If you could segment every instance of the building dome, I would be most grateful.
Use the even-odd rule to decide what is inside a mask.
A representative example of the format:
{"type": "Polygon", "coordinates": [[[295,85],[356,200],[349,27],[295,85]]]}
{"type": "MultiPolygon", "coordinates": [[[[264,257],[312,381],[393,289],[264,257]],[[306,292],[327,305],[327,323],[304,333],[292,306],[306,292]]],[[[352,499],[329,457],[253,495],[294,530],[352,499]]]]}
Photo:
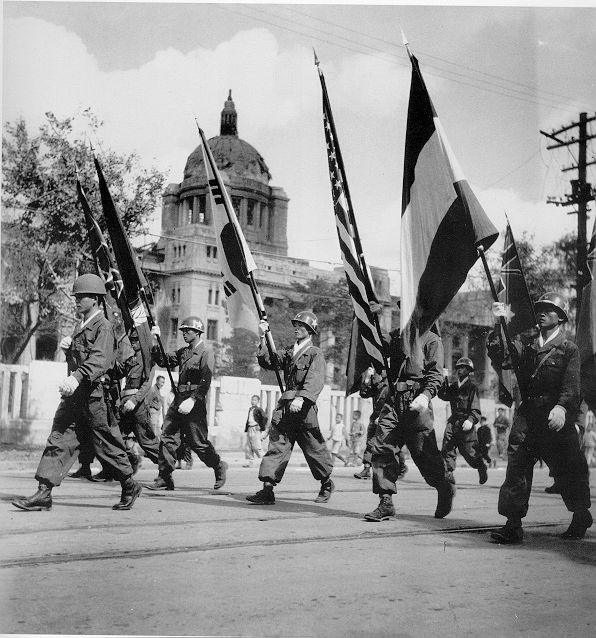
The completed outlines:
{"type": "MultiPolygon", "coordinates": [[[[271,179],[271,175],[263,158],[254,147],[239,138],[237,132],[237,114],[230,90],[228,98],[222,111],[221,120],[220,135],[207,141],[213,154],[217,166],[220,171],[225,171],[228,176],[252,179],[267,185],[271,179]]],[[[184,180],[197,181],[205,181],[206,175],[201,148],[200,144],[188,158],[184,171],[184,180]]]]}

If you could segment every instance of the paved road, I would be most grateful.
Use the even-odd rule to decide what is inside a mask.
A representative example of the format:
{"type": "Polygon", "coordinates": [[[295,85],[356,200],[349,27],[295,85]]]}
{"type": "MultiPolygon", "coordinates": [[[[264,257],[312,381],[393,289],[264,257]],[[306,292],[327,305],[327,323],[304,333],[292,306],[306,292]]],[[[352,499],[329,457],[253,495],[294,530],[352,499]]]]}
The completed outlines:
{"type": "MultiPolygon", "coordinates": [[[[221,492],[213,492],[213,473],[196,461],[193,470],[175,472],[175,492],[144,492],[130,512],[111,511],[111,505],[119,500],[119,485],[67,480],[54,493],[54,508],[49,512],[24,513],[9,505],[13,497],[34,492],[33,467],[0,466],[0,632],[7,634],[80,634],[235,636],[408,637],[579,637],[596,635],[596,527],[581,542],[565,542],[557,538],[571,519],[558,496],[543,493],[550,481],[546,469],[536,469],[530,513],[526,521],[526,540],[522,546],[505,547],[490,543],[489,531],[503,522],[496,512],[497,496],[505,468],[489,469],[489,483],[479,487],[476,472],[466,467],[457,468],[458,492],[453,513],[444,520],[433,519],[437,493],[425,485],[414,466],[399,484],[396,521],[368,524],[361,517],[378,502],[370,491],[370,482],[353,479],[353,468],[337,467],[334,473],[337,490],[328,504],[313,503],[318,488],[297,451],[277,492],[276,506],[253,506],[243,498],[258,489],[257,468],[243,468],[241,455],[224,455],[230,463],[229,481],[221,492]]],[[[147,460],[138,478],[148,482],[157,474],[147,460]]]]}

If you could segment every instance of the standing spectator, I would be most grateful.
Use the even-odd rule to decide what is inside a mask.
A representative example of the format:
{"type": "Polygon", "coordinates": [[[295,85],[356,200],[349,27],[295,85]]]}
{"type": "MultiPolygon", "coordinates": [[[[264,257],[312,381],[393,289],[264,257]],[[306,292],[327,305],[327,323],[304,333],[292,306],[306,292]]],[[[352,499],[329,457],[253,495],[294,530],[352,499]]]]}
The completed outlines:
{"type": "Polygon", "coordinates": [[[257,395],[253,395],[251,399],[251,406],[248,411],[247,420],[245,426],[246,439],[245,448],[245,458],[249,462],[242,467],[253,467],[255,455],[259,460],[262,456],[262,441],[267,424],[268,419],[266,414],[259,405],[261,398],[257,395]]]}
{"type": "Polygon", "coordinates": [[[322,483],[315,503],[328,503],[335,487],[331,477],[333,466],[332,458],[319,427],[316,404],[319,395],[324,388],[326,367],[323,352],[312,344],[312,335],[317,333],[318,320],[311,311],[301,311],[292,320],[296,342],[280,354],[274,353],[275,360],[270,356],[265,343],[265,334],[270,328],[264,319],[259,324],[261,339],[257,355],[259,365],[265,369],[278,368],[284,372],[285,389],[272,416],[269,434],[269,448],[262,460],[259,471],[259,480],[263,482],[263,489],[245,499],[255,504],[275,505],[274,486],[281,481],[290,458],[295,442],[300,446],[314,478],[322,483]]]}
{"type": "MultiPolygon", "coordinates": [[[[179,367],[179,376],[178,391],[165,416],[159,454],[159,473],[153,484],[146,486],[152,490],[174,490],[175,486],[172,476],[176,466],[177,451],[184,435],[189,447],[206,466],[214,469],[215,479],[214,489],[221,489],[226,481],[227,462],[223,461],[208,438],[206,399],[212,380],[214,365],[214,354],[207,349],[203,341],[204,325],[199,317],[187,317],[180,327],[187,346],[164,356],[156,345],[151,351],[158,365],[163,366],[179,367]]],[[[151,331],[156,339],[160,334],[159,326],[154,326],[151,331]]]]}
{"type": "Polygon", "coordinates": [[[361,412],[357,410],[353,412],[352,421],[349,437],[349,453],[347,465],[352,467],[361,465],[362,457],[366,443],[366,428],[364,424],[361,420],[361,412]]]}
{"type": "Polygon", "coordinates": [[[496,434],[496,439],[497,453],[500,459],[503,459],[507,445],[507,437],[508,431],[511,426],[511,424],[505,413],[505,408],[499,407],[497,411],[498,413],[493,423],[496,434]]]}
{"type": "Polygon", "coordinates": [[[146,401],[148,407],[151,426],[156,436],[160,439],[161,431],[161,427],[165,414],[165,397],[160,393],[165,383],[165,379],[163,375],[157,375],[155,383],[151,388],[147,396],[146,401]]]}
{"type": "Polygon", "coordinates": [[[346,466],[348,462],[347,459],[340,455],[340,451],[345,437],[345,425],[343,422],[343,416],[341,413],[337,413],[335,417],[335,422],[331,427],[330,437],[326,440],[331,443],[331,448],[330,450],[333,460],[338,459],[342,461],[346,466]]]}
{"type": "Polygon", "coordinates": [[[586,427],[586,431],[584,435],[583,444],[584,452],[589,469],[596,466],[595,450],[596,448],[596,432],[592,424],[588,424],[586,427]]]}
{"type": "Polygon", "coordinates": [[[477,430],[478,447],[481,455],[487,463],[489,467],[493,466],[493,462],[496,466],[496,462],[492,461],[489,453],[492,443],[492,433],[486,417],[481,416],[480,420],[480,424],[477,430]]]}
{"type": "Polygon", "coordinates": [[[487,469],[483,458],[478,449],[478,441],[474,425],[480,421],[480,404],[477,385],[471,378],[474,370],[473,362],[467,357],[461,357],[455,365],[457,380],[450,384],[446,376],[438,394],[439,399],[450,402],[451,410],[451,415],[447,421],[442,444],[442,454],[451,476],[456,469],[457,450],[461,454],[469,465],[478,471],[480,485],[487,482],[487,469]]]}
{"type": "MultiPolygon", "coordinates": [[[[573,540],[582,539],[593,522],[589,509],[591,505],[588,467],[578,439],[576,423],[580,408],[580,358],[577,346],[565,337],[561,327],[568,319],[568,302],[564,296],[554,291],[541,296],[535,305],[539,334],[536,340],[529,345],[513,344],[519,351],[518,378],[522,392],[522,402],[515,415],[507,451],[508,461],[505,481],[499,491],[498,512],[507,518],[506,524],[490,536],[500,544],[520,543],[523,539],[522,520],[527,514],[532,484],[533,467],[538,458],[542,458],[549,468],[566,506],[573,514],[571,523],[561,538],[573,540]]],[[[488,337],[488,354],[496,369],[512,364],[507,346],[500,338],[499,323],[488,337]]],[[[493,313],[495,317],[506,316],[504,303],[494,302],[493,313]]]]}

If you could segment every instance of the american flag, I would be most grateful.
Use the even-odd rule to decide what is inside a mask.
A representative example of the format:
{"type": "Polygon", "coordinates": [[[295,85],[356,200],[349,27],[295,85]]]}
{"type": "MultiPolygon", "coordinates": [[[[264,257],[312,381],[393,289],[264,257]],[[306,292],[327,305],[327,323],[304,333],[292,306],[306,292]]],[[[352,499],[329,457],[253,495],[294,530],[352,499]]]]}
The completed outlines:
{"type": "Polygon", "coordinates": [[[362,252],[349,195],[349,191],[346,177],[323,74],[315,55],[315,59],[322,87],[324,126],[337,232],[350,296],[352,300],[360,342],[366,353],[368,361],[363,362],[364,368],[348,374],[348,393],[354,380],[349,378],[355,373],[355,380],[371,364],[379,374],[385,367],[382,341],[377,319],[370,309],[370,303],[377,301],[372,284],[372,280],[368,271],[362,252]]]}

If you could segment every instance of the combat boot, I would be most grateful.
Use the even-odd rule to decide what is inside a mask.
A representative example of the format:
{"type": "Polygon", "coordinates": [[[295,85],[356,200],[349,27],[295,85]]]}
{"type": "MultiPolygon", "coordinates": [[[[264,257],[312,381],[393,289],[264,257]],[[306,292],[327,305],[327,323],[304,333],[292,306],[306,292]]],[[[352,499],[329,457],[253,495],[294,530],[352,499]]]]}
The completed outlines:
{"type": "Polygon", "coordinates": [[[132,475],[134,476],[141,467],[142,463],[142,459],[140,455],[132,454],[128,456],[132,469],[132,475]]]}
{"type": "Polygon", "coordinates": [[[89,480],[93,482],[111,482],[115,479],[109,475],[110,474],[103,469],[95,475],[89,477],[85,477],[89,480]]]}
{"type": "Polygon", "coordinates": [[[592,526],[593,520],[592,516],[587,508],[586,510],[575,512],[574,511],[571,523],[567,530],[560,537],[567,540],[578,540],[583,539],[588,528],[592,526]]]}
{"type": "Polygon", "coordinates": [[[447,516],[451,511],[456,490],[455,485],[448,482],[446,482],[437,488],[438,494],[438,498],[437,505],[434,517],[441,519],[447,516]]]}
{"type": "Polygon", "coordinates": [[[224,485],[226,481],[226,476],[228,465],[225,461],[221,460],[216,468],[214,468],[215,476],[215,480],[214,489],[221,489],[224,485]]]}
{"type": "Polygon", "coordinates": [[[152,484],[146,484],[145,487],[150,490],[155,491],[173,491],[175,488],[171,473],[168,475],[160,475],[156,478],[152,484]]]}
{"type": "Polygon", "coordinates": [[[90,467],[81,465],[81,467],[77,471],[67,474],[68,478],[76,478],[74,479],[82,478],[89,479],[92,477],[92,473],[90,467]]]}
{"type": "Polygon", "coordinates": [[[392,500],[391,494],[382,494],[380,497],[380,501],[378,507],[373,511],[364,515],[364,519],[368,521],[377,522],[388,520],[395,517],[395,509],[392,500]]]}
{"type": "Polygon", "coordinates": [[[322,481],[321,486],[319,493],[315,499],[314,503],[324,503],[329,501],[332,493],[335,491],[335,485],[331,479],[327,479],[326,481],[322,481]]]}
{"type": "Polygon", "coordinates": [[[355,472],[354,477],[358,479],[369,479],[371,474],[370,467],[370,465],[366,464],[365,464],[363,469],[360,473],[356,473],[355,472]]]}
{"type": "Polygon", "coordinates": [[[259,491],[255,494],[250,496],[246,496],[246,500],[254,504],[267,505],[275,505],[275,498],[272,484],[265,483],[262,490],[259,491]]]}
{"type": "Polygon", "coordinates": [[[11,503],[18,508],[27,511],[49,511],[52,506],[51,487],[44,484],[40,483],[37,491],[32,497],[16,499],[11,503]]]}
{"type": "Polygon", "coordinates": [[[484,465],[479,468],[478,467],[479,480],[479,484],[482,485],[486,483],[488,479],[488,475],[486,466],[484,465]]]}
{"type": "Polygon", "coordinates": [[[505,526],[491,533],[491,538],[500,544],[520,544],[523,540],[523,530],[520,519],[508,519],[505,526]]]}
{"type": "Polygon", "coordinates": [[[132,477],[129,477],[121,482],[122,489],[120,502],[119,502],[112,507],[113,510],[130,510],[132,507],[137,497],[141,494],[142,488],[141,484],[133,480],[132,477]]]}

